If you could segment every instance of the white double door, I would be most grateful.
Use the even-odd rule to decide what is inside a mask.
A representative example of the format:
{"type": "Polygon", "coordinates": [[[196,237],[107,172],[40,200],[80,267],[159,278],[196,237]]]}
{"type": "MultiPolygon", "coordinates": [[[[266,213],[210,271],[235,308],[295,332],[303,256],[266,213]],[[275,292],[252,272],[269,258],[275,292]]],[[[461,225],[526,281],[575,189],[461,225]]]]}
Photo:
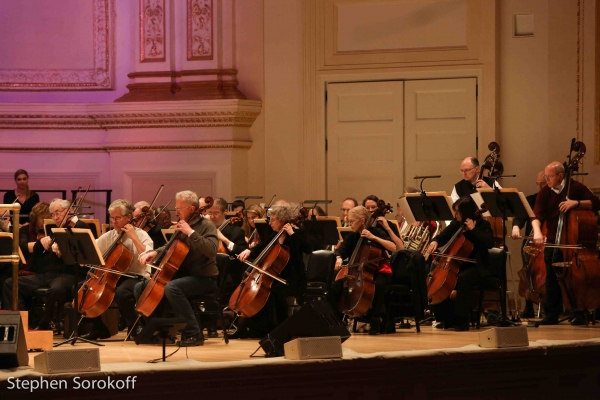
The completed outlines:
{"type": "Polygon", "coordinates": [[[360,201],[367,195],[374,194],[393,205],[406,186],[415,186],[420,182],[413,179],[416,175],[441,175],[440,179],[426,180],[423,189],[427,191],[446,191],[449,195],[454,184],[461,179],[460,163],[466,156],[476,156],[477,118],[476,79],[472,78],[427,80],[365,82],[355,83],[330,83],[327,87],[327,196],[337,206],[345,197],[355,197],[360,201]]]}

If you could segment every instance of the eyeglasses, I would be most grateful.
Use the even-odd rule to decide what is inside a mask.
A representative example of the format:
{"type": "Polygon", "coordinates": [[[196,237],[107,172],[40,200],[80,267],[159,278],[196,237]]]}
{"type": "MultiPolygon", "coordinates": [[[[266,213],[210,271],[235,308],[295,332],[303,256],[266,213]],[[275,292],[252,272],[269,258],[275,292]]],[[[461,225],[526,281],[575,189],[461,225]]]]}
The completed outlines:
{"type": "Polygon", "coordinates": [[[53,217],[57,217],[61,215],[66,211],[63,209],[64,210],[56,211],[55,212],[50,214],[52,218],[53,217]]]}
{"type": "Polygon", "coordinates": [[[477,167],[474,167],[466,169],[461,169],[460,172],[462,173],[466,173],[476,168],[477,167]]]}
{"type": "Polygon", "coordinates": [[[350,224],[352,224],[360,220],[354,219],[348,219],[347,223],[348,222],[350,224]]]}
{"type": "Polygon", "coordinates": [[[552,175],[545,175],[544,178],[545,180],[553,178],[557,176],[558,175],[554,174],[552,175]]]}
{"type": "Polygon", "coordinates": [[[217,217],[221,215],[223,213],[219,212],[207,212],[206,215],[211,216],[217,216],[217,217]]]}
{"type": "Polygon", "coordinates": [[[121,216],[116,216],[118,217],[110,217],[110,220],[116,222],[117,222],[123,219],[125,217],[121,216]]]}
{"type": "Polygon", "coordinates": [[[351,210],[350,208],[341,208],[340,211],[345,212],[347,212],[351,210]]]}
{"type": "Polygon", "coordinates": [[[186,209],[191,207],[193,206],[186,206],[188,207],[177,208],[176,206],[175,210],[178,211],[186,209]]]}

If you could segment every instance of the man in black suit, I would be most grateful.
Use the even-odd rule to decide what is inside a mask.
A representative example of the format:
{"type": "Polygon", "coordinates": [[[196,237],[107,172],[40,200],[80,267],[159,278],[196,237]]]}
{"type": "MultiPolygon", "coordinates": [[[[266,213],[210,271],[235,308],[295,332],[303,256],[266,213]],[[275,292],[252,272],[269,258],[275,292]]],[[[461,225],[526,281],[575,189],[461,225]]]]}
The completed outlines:
{"type": "Polygon", "coordinates": [[[460,170],[464,179],[455,184],[451,196],[454,203],[460,198],[476,192],[478,188],[490,188],[494,187],[501,188],[493,178],[485,177],[479,180],[480,167],[478,159],[474,157],[467,157],[462,161],[460,170]]]}

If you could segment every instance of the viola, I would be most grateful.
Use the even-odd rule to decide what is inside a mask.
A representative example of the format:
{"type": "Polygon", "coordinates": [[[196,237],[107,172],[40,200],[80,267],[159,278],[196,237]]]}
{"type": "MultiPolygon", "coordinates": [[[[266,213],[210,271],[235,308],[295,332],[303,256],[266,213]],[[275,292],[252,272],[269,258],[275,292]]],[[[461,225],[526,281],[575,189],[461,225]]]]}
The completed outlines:
{"type": "MultiPolygon", "coordinates": [[[[476,261],[468,258],[474,248],[474,244],[463,235],[466,227],[464,226],[459,229],[456,232],[444,247],[438,253],[438,257],[431,263],[434,267],[428,276],[427,289],[427,293],[430,304],[434,305],[442,302],[449,298],[456,285],[461,265],[465,262],[474,262],[476,261]]],[[[481,203],[481,209],[476,212],[476,217],[487,211],[487,207],[485,203],[481,203]]]]}
{"type": "MultiPolygon", "coordinates": [[[[240,222],[243,220],[243,213],[240,211],[234,216],[230,218],[225,220],[218,228],[219,231],[222,231],[227,225],[232,224],[240,222]]],[[[220,240],[219,239],[218,249],[218,253],[227,254],[228,254],[227,250],[222,241],[220,240]]]]}
{"type": "MultiPolygon", "coordinates": [[[[290,256],[289,252],[279,241],[285,239],[286,231],[283,229],[276,233],[274,237],[265,248],[253,262],[244,262],[251,267],[246,271],[247,275],[238,286],[231,296],[228,305],[230,309],[240,316],[248,318],[254,316],[263,308],[267,301],[270,294],[272,283],[276,280],[286,284],[279,276],[289,261],[290,256]]],[[[289,224],[297,224],[306,218],[309,211],[305,208],[300,208],[298,216],[293,219],[289,224]]]]}
{"type": "MultiPolygon", "coordinates": [[[[341,312],[351,317],[358,317],[364,315],[370,307],[374,298],[375,288],[374,275],[377,271],[379,267],[379,263],[383,258],[382,249],[371,245],[369,240],[361,236],[346,266],[342,266],[336,277],[336,280],[345,279],[344,283],[344,287],[340,297],[338,308],[341,312]]],[[[375,226],[377,218],[391,211],[391,206],[380,199],[377,204],[377,209],[371,213],[365,225],[367,227],[375,226]]]]}
{"type": "MultiPolygon", "coordinates": [[[[170,282],[189,252],[189,247],[186,242],[180,239],[181,231],[176,231],[172,236],[161,252],[155,257],[151,264],[156,270],[146,287],[142,293],[136,304],[136,311],[144,316],[149,317],[158,305],[163,297],[166,284],[170,282]]],[[[212,207],[214,201],[212,197],[206,197],[205,200],[206,205],[199,208],[191,214],[186,222],[192,225],[204,216],[202,214],[207,209],[212,207]]]]}

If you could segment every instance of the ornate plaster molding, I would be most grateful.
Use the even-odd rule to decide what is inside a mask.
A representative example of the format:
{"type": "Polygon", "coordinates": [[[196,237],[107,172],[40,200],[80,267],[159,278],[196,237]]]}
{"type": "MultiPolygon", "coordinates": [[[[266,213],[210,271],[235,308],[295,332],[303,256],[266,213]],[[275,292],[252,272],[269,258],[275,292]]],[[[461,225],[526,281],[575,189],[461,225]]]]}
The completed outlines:
{"type": "Polygon", "coordinates": [[[144,146],[103,146],[81,147],[62,147],[58,146],[54,147],[0,147],[0,152],[6,151],[15,152],[101,152],[113,152],[120,151],[125,152],[138,151],[153,151],[176,150],[220,149],[247,149],[252,146],[252,142],[228,141],[221,142],[212,142],[190,145],[166,145],[144,146]]]}
{"type": "Polygon", "coordinates": [[[121,129],[144,128],[189,127],[250,127],[261,111],[262,102],[254,100],[234,100],[184,101],[178,102],[100,103],[78,104],[61,103],[48,104],[32,103],[0,103],[0,129],[121,129]]]}
{"type": "Polygon", "coordinates": [[[165,0],[140,0],[140,62],[165,61],[166,57],[165,4],[165,0]]]}
{"type": "Polygon", "coordinates": [[[31,91],[49,90],[53,91],[62,90],[68,91],[81,90],[111,90],[114,81],[113,54],[113,40],[114,0],[93,0],[94,13],[93,17],[94,49],[94,64],[92,69],[62,70],[0,70],[0,90],[31,91]]]}
{"type": "Polygon", "coordinates": [[[187,60],[213,60],[213,15],[214,11],[213,4],[213,0],[187,0],[187,60]]]}

